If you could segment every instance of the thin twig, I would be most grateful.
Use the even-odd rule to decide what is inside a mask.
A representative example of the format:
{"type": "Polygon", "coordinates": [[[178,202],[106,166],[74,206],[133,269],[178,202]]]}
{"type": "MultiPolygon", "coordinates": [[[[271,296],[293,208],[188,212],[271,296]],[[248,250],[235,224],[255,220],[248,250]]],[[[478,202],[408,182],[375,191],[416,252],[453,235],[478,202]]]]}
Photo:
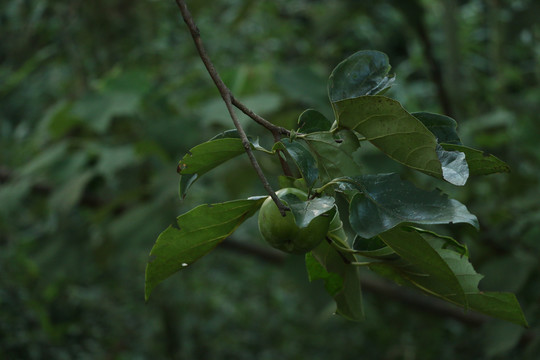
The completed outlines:
{"type": "Polygon", "coordinates": [[[274,125],[254,112],[238,100],[232,95],[231,96],[232,104],[256,122],[271,131],[275,136],[283,135],[290,136],[290,131],[282,127],[274,125]]]}
{"type": "MultiPolygon", "coordinates": [[[[255,157],[251,148],[251,145],[243,129],[238,120],[234,111],[231,92],[222,80],[219,74],[210,59],[203,45],[199,30],[195,23],[187,6],[184,0],[176,0],[184,21],[188,27],[200,57],[221,95],[225,103],[232,120],[242,141],[242,143],[252,165],[266,190],[276,204],[281,214],[285,216],[288,209],[279,199],[266,178],[255,157]]],[[[250,111],[254,116],[254,113],[250,111]]]]}

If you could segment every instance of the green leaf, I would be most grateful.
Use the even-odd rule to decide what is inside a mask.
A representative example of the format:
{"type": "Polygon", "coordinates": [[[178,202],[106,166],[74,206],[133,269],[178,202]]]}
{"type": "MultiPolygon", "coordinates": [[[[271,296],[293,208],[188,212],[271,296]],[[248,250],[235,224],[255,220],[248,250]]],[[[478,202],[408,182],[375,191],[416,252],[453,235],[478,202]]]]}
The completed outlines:
{"type": "Polygon", "coordinates": [[[437,145],[437,155],[441,163],[443,174],[444,179],[452,184],[459,186],[464,186],[469,176],[469,169],[467,161],[464,153],[457,151],[447,151],[439,145],[437,145]]]}
{"type": "Polygon", "coordinates": [[[336,303],[337,307],[336,313],[350,320],[359,321],[364,319],[360,274],[357,266],[346,263],[344,259],[348,262],[355,261],[353,255],[341,252],[339,252],[327,242],[325,240],[311,252],[313,256],[324,268],[329,275],[325,278],[331,278],[332,283],[326,286],[327,290],[333,297],[336,303]],[[336,292],[335,290],[340,281],[335,277],[338,276],[342,283],[342,287],[336,292]]]}
{"type": "Polygon", "coordinates": [[[377,237],[367,239],[357,236],[353,242],[353,248],[356,254],[371,258],[378,259],[382,259],[395,258],[395,253],[393,249],[388,246],[377,237]]]}
{"type": "Polygon", "coordinates": [[[344,130],[335,135],[330,132],[317,132],[305,135],[302,137],[306,142],[312,152],[316,157],[320,177],[323,182],[327,182],[335,178],[343,176],[349,176],[360,175],[362,171],[359,164],[355,159],[355,152],[359,149],[360,145],[358,139],[354,133],[348,130],[344,130]]]}
{"type": "MultiPolygon", "coordinates": [[[[236,130],[229,130],[217,135],[208,141],[200,144],[192,148],[188,152],[180,161],[178,165],[178,171],[181,176],[179,188],[179,194],[181,199],[185,198],[186,193],[190,186],[204,174],[209,171],[227,161],[245,152],[242,142],[236,130]]],[[[258,142],[250,139],[252,148],[258,150],[266,151],[258,145],[258,142]]]]}
{"type": "Polygon", "coordinates": [[[177,222],[179,228],[169,227],[160,234],[150,253],[150,258],[146,267],[145,288],[145,299],[148,299],[153,288],[158,284],[176,272],[188,266],[212,250],[216,246],[235,231],[239,225],[254,214],[262,204],[267,196],[214,204],[203,204],[178,217],[177,222]]]}
{"type": "Polygon", "coordinates": [[[357,131],[392,159],[407,166],[438,178],[443,179],[455,185],[463,185],[468,176],[466,162],[461,158],[446,159],[444,155],[444,149],[437,150],[437,140],[432,132],[419,120],[404,109],[398,101],[382,96],[362,96],[357,98],[340,101],[333,103],[339,127],[357,131]]]}
{"type": "MultiPolygon", "coordinates": [[[[468,165],[468,170],[471,175],[485,175],[493,173],[509,172],[510,168],[507,164],[491,154],[462,145],[461,141],[457,133],[457,124],[455,120],[449,117],[442,115],[424,112],[417,112],[411,114],[419,120],[434,134],[442,148],[448,152],[459,152],[463,154],[468,165]]],[[[438,156],[441,160],[441,155],[438,156]]]]}
{"type": "Polygon", "coordinates": [[[87,185],[96,175],[96,171],[92,169],[89,169],[71,178],[64,184],[55,191],[53,195],[49,198],[51,207],[61,211],[67,211],[72,209],[79,201],[87,185]]]}
{"type": "MultiPolygon", "coordinates": [[[[316,217],[329,212],[334,208],[334,198],[329,196],[311,199],[306,201],[303,201],[293,194],[285,194],[282,198],[288,205],[295,219],[296,224],[301,228],[307,227],[312,220],[316,217]]],[[[328,216],[333,216],[333,214],[329,214],[328,216]]]]}
{"type": "Polygon", "coordinates": [[[379,235],[380,239],[387,245],[393,249],[405,262],[398,265],[397,269],[405,278],[416,286],[429,293],[445,298],[451,297],[466,305],[467,301],[464,289],[457,276],[444,259],[430,244],[421,234],[413,230],[406,230],[402,228],[395,228],[379,235]]]}
{"type": "Polygon", "coordinates": [[[483,328],[482,340],[484,347],[484,351],[488,360],[497,356],[500,359],[509,357],[504,355],[516,347],[522,338],[526,330],[524,327],[520,327],[510,323],[501,321],[497,322],[491,322],[483,328]]]}
{"type": "Polygon", "coordinates": [[[329,100],[333,103],[337,101],[354,98],[364,95],[373,95],[381,93],[388,89],[394,81],[394,75],[388,75],[391,68],[387,55],[381,52],[372,50],[364,50],[355,53],[337,65],[330,75],[328,85],[329,100]]]}
{"type": "Polygon", "coordinates": [[[329,131],[333,123],[328,119],[321,113],[315,110],[311,109],[307,109],[299,116],[298,123],[299,127],[298,132],[303,133],[310,133],[322,131],[329,131]]]}
{"type": "Polygon", "coordinates": [[[438,114],[425,112],[416,112],[410,114],[412,115],[423,123],[425,127],[433,133],[436,138],[438,143],[443,143],[460,145],[461,141],[457,133],[457,122],[450,117],[438,114]]]}
{"type": "Polygon", "coordinates": [[[428,224],[467,223],[478,228],[477,217],[470,213],[465,206],[456,200],[450,199],[445,195],[437,191],[430,192],[417,188],[410,183],[401,179],[398,174],[380,174],[376,175],[367,175],[351,178],[353,184],[344,182],[340,184],[340,189],[345,190],[352,188],[358,190],[350,200],[349,219],[351,226],[360,237],[371,238],[400,224],[405,223],[428,224]]]}
{"type": "Polygon", "coordinates": [[[333,297],[343,289],[343,278],[336,274],[328,272],[315,258],[311,252],[307,252],[305,256],[306,269],[307,269],[309,282],[312,282],[316,280],[322,280],[324,281],[326,292],[333,297]]]}
{"type": "Polygon", "coordinates": [[[128,115],[136,113],[141,99],[141,94],[136,91],[118,91],[106,89],[102,92],[91,93],[80,99],[74,104],[72,110],[75,115],[83,119],[89,127],[99,133],[103,133],[108,129],[113,118],[120,115],[128,115]]]}
{"type": "Polygon", "coordinates": [[[341,220],[339,211],[336,204],[336,210],[333,218],[330,224],[327,236],[329,238],[333,241],[341,245],[348,247],[347,236],[342,220],[341,220]]]}
{"type": "Polygon", "coordinates": [[[435,234],[431,232],[410,228],[396,228],[380,235],[381,239],[392,248],[403,258],[399,261],[386,261],[370,265],[371,269],[401,285],[407,285],[415,287],[466,309],[470,309],[523,326],[527,326],[527,322],[519,304],[513,294],[496,292],[482,292],[477,288],[482,276],[476,272],[466,256],[459,249],[458,243],[453,239],[435,234]]]}
{"type": "Polygon", "coordinates": [[[466,160],[468,164],[470,175],[486,175],[494,173],[506,173],[510,172],[510,167],[503,161],[491,154],[462,145],[450,144],[442,143],[441,145],[445,150],[452,151],[459,151],[465,154],[466,160]]]}
{"type": "Polygon", "coordinates": [[[520,305],[514,294],[501,292],[478,292],[471,294],[467,294],[467,297],[469,308],[493,317],[508,321],[522,326],[529,327],[520,305]]]}
{"type": "Polygon", "coordinates": [[[284,139],[274,145],[273,150],[280,149],[284,149],[287,153],[292,158],[306,182],[307,188],[311,188],[318,179],[318,170],[316,162],[309,150],[298,141],[292,141],[288,139],[284,139]]]}

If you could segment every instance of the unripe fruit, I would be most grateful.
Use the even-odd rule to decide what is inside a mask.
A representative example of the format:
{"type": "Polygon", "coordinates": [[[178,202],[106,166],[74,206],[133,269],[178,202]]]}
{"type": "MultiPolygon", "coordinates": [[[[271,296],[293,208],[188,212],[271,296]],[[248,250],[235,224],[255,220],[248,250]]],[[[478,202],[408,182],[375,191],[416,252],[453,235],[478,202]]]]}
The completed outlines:
{"type": "MultiPolygon", "coordinates": [[[[308,252],[317,246],[325,237],[328,231],[332,217],[325,214],[319,216],[315,218],[309,223],[307,227],[299,228],[295,223],[293,214],[288,210],[285,217],[282,216],[273,200],[269,196],[264,202],[259,212],[258,223],[260,232],[264,239],[273,247],[288,253],[301,254],[308,252]]],[[[295,188],[284,188],[275,193],[281,199],[287,194],[293,194],[303,201],[307,201],[307,194],[300,190],[295,188]]]]}

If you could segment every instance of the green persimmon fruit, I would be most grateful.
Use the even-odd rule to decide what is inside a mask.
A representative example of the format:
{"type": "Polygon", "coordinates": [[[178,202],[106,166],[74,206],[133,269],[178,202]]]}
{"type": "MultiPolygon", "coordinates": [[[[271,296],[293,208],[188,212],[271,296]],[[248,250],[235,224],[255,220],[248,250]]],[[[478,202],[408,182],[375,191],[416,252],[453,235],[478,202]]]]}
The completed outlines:
{"type": "MultiPolygon", "coordinates": [[[[282,216],[272,198],[268,197],[261,207],[258,218],[258,223],[260,232],[264,239],[273,247],[288,253],[301,254],[308,252],[317,246],[326,237],[332,217],[327,214],[323,214],[315,218],[309,223],[307,227],[301,228],[296,225],[292,212],[288,211],[285,217],[282,216]]],[[[307,194],[299,189],[293,188],[285,188],[275,192],[279,199],[288,194],[293,194],[303,201],[307,201],[307,194]]]]}

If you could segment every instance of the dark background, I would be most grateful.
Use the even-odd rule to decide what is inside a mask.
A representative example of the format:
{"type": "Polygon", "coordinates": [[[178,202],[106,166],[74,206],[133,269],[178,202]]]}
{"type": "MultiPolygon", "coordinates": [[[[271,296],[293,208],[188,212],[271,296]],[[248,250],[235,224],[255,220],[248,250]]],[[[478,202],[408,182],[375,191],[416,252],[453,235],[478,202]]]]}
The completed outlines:
{"type": "MultiPolygon", "coordinates": [[[[456,188],[418,177],[419,185],[441,187],[479,216],[481,230],[478,234],[458,226],[453,235],[468,244],[475,269],[486,276],[481,288],[515,292],[532,328],[525,329],[497,320],[488,320],[460,311],[454,317],[423,296],[404,299],[411,293],[366,276],[366,322],[353,324],[331,314],[335,307],[318,282],[309,285],[301,257],[280,257],[262,242],[253,219],[241,227],[230,240],[196,264],[157,287],[148,304],[144,303],[144,270],[148,254],[158,234],[181,213],[198,204],[241,198],[265,193],[244,156],[213,171],[194,185],[184,202],[179,201],[176,164],[191,147],[232,126],[219,95],[205,72],[174,1],[97,1],[11,0],[0,3],[0,294],[0,359],[465,359],[536,359],[540,351],[539,318],[540,188],[539,106],[540,92],[540,3],[534,0],[336,1],[281,0],[271,1],[188,1],[213,61],[235,96],[273,122],[291,128],[304,108],[314,108],[331,116],[325,84],[334,65],[361,48],[387,52],[398,80],[388,95],[401,101],[407,110],[440,112],[456,118],[463,143],[491,152],[510,164],[513,172],[471,179],[465,188],[456,188]]],[[[374,172],[392,171],[375,154],[366,160],[366,168],[374,172]]],[[[247,131],[270,145],[271,137],[243,117],[247,131]]],[[[259,160],[269,176],[279,174],[279,165],[262,155],[259,160]]]]}

